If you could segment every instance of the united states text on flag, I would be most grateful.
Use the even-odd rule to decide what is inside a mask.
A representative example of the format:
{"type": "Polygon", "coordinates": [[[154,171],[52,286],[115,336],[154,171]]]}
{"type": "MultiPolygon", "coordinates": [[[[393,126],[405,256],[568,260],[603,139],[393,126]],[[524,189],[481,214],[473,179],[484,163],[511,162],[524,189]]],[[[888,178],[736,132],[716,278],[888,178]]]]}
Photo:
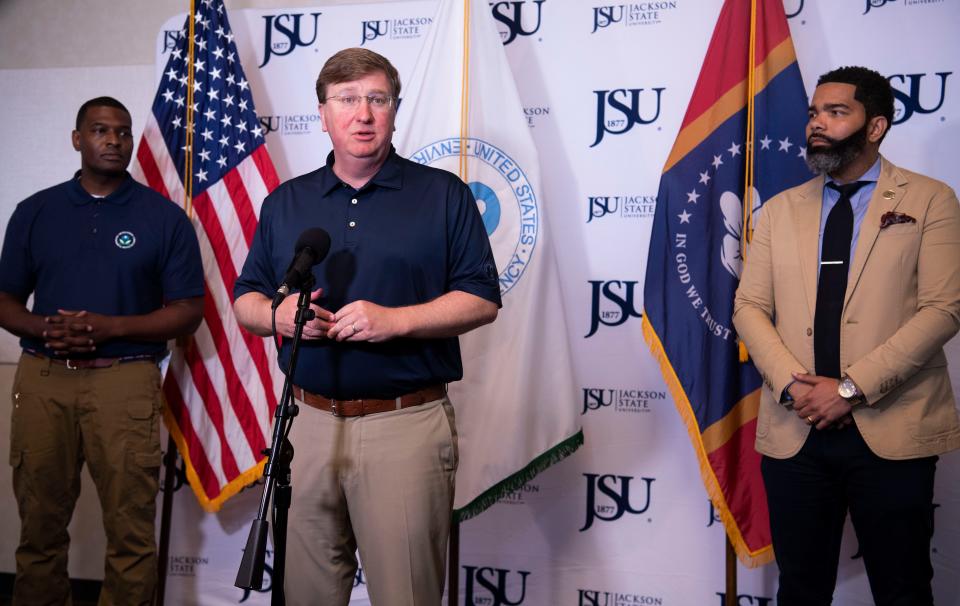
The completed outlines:
{"type": "Polygon", "coordinates": [[[762,378],[750,361],[741,363],[732,318],[734,296],[741,272],[744,205],[754,214],[766,199],[811,177],[804,160],[804,127],[807,105],[790,33],[781,0],[725,0],[680,131],[661,178],[646,271],[643,331],[685,422],[699,460],[704,483],[740,559],[749,566],[770,562],[772,553],[766,497],[760,473],[760,455],[753,449],[762,378]],[[752,3],[756,8],[753,74],[749,74],[752,3]],[[750,195],[744,195],[751,138],[754,177],[750,195]],[[752,131],[748,111],[751,96],[754,107],[752,131]]]}
{"type": "Polygon", "coordinates": [[[133,165],[135,176],[173,201],[186,206],[199,238],[205,274],[204,322],[185,347],[174,349],[164,383],[165,421],[185,461],[188,481],[206,511],[217,511],[224,501],[261,475],[264,458],[260,451],[268,444],[280,377],[274,369],[270,341],[240,330],[231,307],[231,293],[255,231],[263,198],[279,184],[270,159],[222,0],[198,1],[194,16],[188,16],[178,44],[169,57],[133,165]],[[190,164],[192,200],[186,204],[184,172],[190,164]],[[191,17],[193,21],[193,78],[189,72],[191,17]],[[192,122],[187,121],[188,91],[192,92],[192,122]],[[188,129],[192,129],[192,155],[188,163],[188,129]]]}

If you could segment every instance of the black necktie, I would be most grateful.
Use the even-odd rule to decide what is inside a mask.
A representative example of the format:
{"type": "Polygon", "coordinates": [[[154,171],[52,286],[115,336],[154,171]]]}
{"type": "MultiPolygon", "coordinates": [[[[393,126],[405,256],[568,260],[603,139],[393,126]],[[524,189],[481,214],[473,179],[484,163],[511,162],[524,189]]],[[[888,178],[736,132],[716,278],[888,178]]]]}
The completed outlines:
{"type": "Polygon", "coordinates": [[[840,378],[840,324],[848,278],[851,253],[850,249],[854,222],[851,198],[867,181],[858,181],[842,185],[830,182],[825,185],[840,192],[840,197],[828,216],[823,233],[814,325],[815,372],[820,376],[840,378]]]}

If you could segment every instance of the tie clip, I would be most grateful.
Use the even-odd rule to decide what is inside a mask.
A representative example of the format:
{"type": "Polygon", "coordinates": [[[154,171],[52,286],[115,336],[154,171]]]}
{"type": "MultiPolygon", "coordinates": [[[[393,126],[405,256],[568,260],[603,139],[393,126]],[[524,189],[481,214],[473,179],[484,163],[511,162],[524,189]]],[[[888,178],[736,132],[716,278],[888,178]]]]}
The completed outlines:
{"type": "Polygon", "coordinates": [[[844,262],[841,260],[837,260],[835,261],[821,261],[820,264],[823,265],[842,265],[844,262]]]}

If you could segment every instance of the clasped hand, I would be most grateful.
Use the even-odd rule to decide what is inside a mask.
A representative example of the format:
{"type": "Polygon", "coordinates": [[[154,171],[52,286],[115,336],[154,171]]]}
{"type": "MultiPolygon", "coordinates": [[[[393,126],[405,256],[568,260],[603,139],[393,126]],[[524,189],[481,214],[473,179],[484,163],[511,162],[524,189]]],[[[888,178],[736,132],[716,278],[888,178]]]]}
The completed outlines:
{"type": "MultiPolygon", "coordinates": [[[[397,309],[385,307],[363,300],[359,300],[347,304],[335,313],[325,309],[314,303],[310,303],[310,309],[314,311],[315,317],[304,325],[302,336],[303,340],[315,340],[325,338],[338,341],[359,341],[380,342],[388,340],[400,335],[402,331],[397,309]]],[[[291,338],[294,331],[297,306],[296,297],[291,296],[284,300],[276,311],[276,328],[278,334],[291,338]]],[[[317,289],[310,294],[311,301],[316,301],[322,295],[323,289],[317,289]]]]}
{"type": "Polygon", "coordinates": [[[829,428],[839,429],[848,425],[853,422],[851,414],[852,407],[850,403],[839,395],[838,390],[839,381],[837,379],[802,373],[792,373],[795,381],[790,387],[789,391],[794,400],[793,409],[796,414],[807,423],[821,430],[829,428]]]}
{"type": "Polygon", "coordinates": [[[42,334],[45,346],[57,356],[66,356],[70,354],[89,353],[96,350],[96,345],[111,338],[111,317],[83,310],[70,310],[58,309],[58,314],[43,317],[44,327],[42,334]]]}

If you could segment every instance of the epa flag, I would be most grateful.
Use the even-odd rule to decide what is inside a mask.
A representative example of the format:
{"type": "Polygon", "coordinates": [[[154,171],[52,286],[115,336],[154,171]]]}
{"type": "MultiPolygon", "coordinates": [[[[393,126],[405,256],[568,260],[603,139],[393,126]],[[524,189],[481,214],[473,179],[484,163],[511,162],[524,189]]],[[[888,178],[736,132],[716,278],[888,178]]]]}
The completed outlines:
{"type": "Polygon", "coordinates": [[[216,512],[226,499],[260,476],[265,459],[260,451],[269,443],[273,411],[276,405],[276,388],[283,380],[269,358],[270,342],[239,329],[231,304],[233,285],[250,246],[264,197],[278,185],[278,178],[267,150],[222,0],[203,0],[185,23],[178,45],[170,54],[132,167],[136,177],[175,202],[184,204],[199,238],[206,285],[203,323],[185,347],[174,349],[164,383],[164,419],[185,461],[188,480],[203,508],[216,512]],[[193,25],[192,72],[189,40],[191,20],[193,25]],[[190,182],[183,178],[189,168],[190,182]],[[185,182],[193,192],[185,193],[185,182]]]}
{"type": "Polygon", "coordinates": [[[732,324],[733,301],[743,263],[744,207],[752,217],[767,199],[810,178],[805,162],[806,98],[781,0],[725,0],[677,139],[662,174],[649,252],[644,295],[643,333],[659,364],[697,452],[704,482],[740,559],[749,566],[770,562],[772,553],[766,497],[760,473],[760,455],[753,449],[762,378],[751,362],[740,362],[737,337],[732,324]],[[751,4],[756,8],[753,67],[750,74],[751,4]],[[747,196],[748,174],[754,176],[747,196]]]}
{"type": "Polygon", "coordinates": [[[573,453],[583,442],[578,404],[554,250],[555,235],[549,222],[550,202],[541,195],[539,163],[507,57],[487,3],[475,0],[441,0],[397,117],[397,149],[411,160],[455,172],[467,183],[477,200],[496,260],[503,306],[497,321],[460,337],[465,379],[450,386],[451,400],[455,408],[460,456],[455,492],[455,516],[459,521],[473,517],[553,463],[573,453]]]}

